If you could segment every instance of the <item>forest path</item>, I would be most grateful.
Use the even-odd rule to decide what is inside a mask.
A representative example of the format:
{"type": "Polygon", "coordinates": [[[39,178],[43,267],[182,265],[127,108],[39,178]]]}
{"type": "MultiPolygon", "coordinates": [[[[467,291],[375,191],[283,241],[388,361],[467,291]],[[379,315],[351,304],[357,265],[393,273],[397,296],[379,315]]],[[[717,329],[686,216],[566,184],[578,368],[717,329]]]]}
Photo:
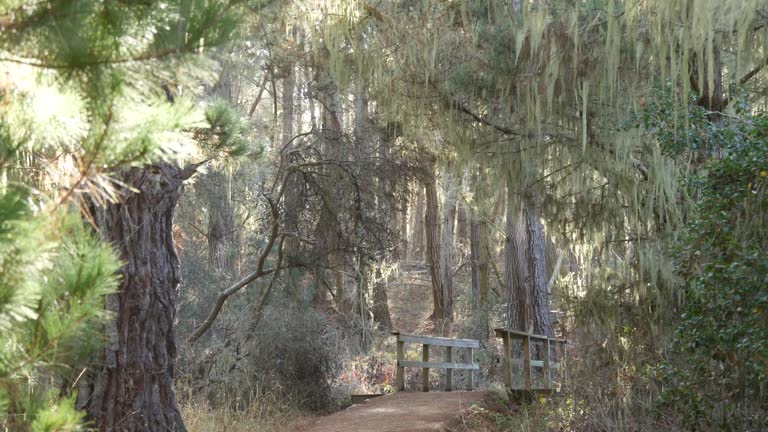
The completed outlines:
{"type": "Polygon", "coordinates": [[[429,316],[432,310],[431,280],[428,267],[424,263],[415,261],[402,263],[396,277],[387,287],[389,294],[389,307],[393,322],[393,328],[405,333],[424,334],[430,334],[434,329],[425,327],[430,325],[429,316]]]}
{"type": "Polygon", "coordinates": [[[480,403],[486,397],[486,392],[398,392],[393,394],[371,399],[362,404],[355,405],[341,412],[322,418],[302,431],[305,432],[409,432],[454,431],[460,430],[462,423],[461,413],[473,404],[480,403]]]}

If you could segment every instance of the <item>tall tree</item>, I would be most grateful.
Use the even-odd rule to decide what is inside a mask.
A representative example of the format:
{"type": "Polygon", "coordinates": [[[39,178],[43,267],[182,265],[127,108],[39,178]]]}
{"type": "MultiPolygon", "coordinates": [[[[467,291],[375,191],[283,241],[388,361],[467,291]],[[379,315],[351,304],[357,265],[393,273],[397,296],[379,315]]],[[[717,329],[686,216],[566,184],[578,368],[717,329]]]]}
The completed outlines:
{"type": "Polygon", "coordinates": [[[528,331],[531,325],[532,313],[531,291],[529,282],[527,278],[528,273],[525,243],[527,238],[522,219],[522,214],[512,195],[508,194],[506,205],[505,228],[505,233],[503,254],[504,258],[504,280],[507,308],[507,325],[511,328],[521,331],[528,331]]]}
{"type": "Polygon", "coordinates": [[[61,139],[56,153],[64,152],[74,163],[73,184],[60,184],[66,192],[59,198],[59,205],[69,205],[72,198],[82,197],[84,215],[118,251],[124,263],[119,291],[108,298],[108,310],[115,312],[106,328],[107,346],[79,385],[78,406],[85,408],[100,430],[142,431],[147,430],[185,430],[176,407],[172,388],[175,354],[173,323],[178,272],[172,232],[172,214],[183,180],[195,170],[194,164],[181,170],[174,155],[181,128],[193,126],[189,116],[193,105],[178,94],[178,86],[190,83],[185,76],[174,75],[171,65],[194,60],[194,56],[229,39],[235,29],[237,9],[233,3],[143,2],[116,8],[107,3],[55,1],[44,4],[32,2],[0,7],[2,26],[0,46],[8,61],[32,65],[50,77],[60,74],[56,90],[70,98],[67,112],[56,116],[80,122],[82,129],[61,139]],[[152,162],[165,158],[174,162],[152,162]]]}
{"type": "Polygon", "coordinates": [[[194,173],[193,169],[185,171],[170,163],[159,163],[126,170],[119,179],[127,187],[121,193],[120,201],[102,208],[93,203],[91,211],[104,239],[117,246],[124,265],[121,271],[121,284],[118,292],[107,298],[107,310],[115,316],[106,328],[107,345],[93,380],[86,380],[79,386],[78,408],[85,408],[101,430],[111,431],[184,430],[183,421],[176,406],[173,387],[176,345],[173,329],[179,272],[179,262],[174,248],[172,233],[174,210],[182,189],[183,181],[194,173]]]}
{"type": "Polygon", "coordinates": [[[535,201],[529,200],[524,210],[525,218],[526,243],[525,252],[528,265],[525,281],[530,290],[530,316],[534,332],[541,335],[552,336],[551,314],[546,269],[546,260],[543,227],[541,222],[537,205],[535,201]]]}
{"type": "Polygon", "coordinates": [[[485,306],[488,299],[488,260],[486,248],[486,230],[485,223],[478,214],[477,210],[474,210],[470,222],[470,252],[471,282],[470,303],[473,310],[476,310],[482,306],[485,306]]]}
{"type": "MultiPolygon", "coordinates": [[[[434,174],[425,179],[424,185],[426,201],[425,215],[426,247],[427,258],[430,268],[433,303],[433,316],[437,323],[439,329],[446,329],[445,325],[450,323],[453,318],[452,274],[450,269],[446,270],[446,265],[451,264],[451,260],[446,254],[453,252],[442,250],[448,242],[448,238],[452,240],[452,225],[446,226],[444,218],[440,224],[439,213],[439,205],[436,176],[434,174]],[[447,235],[441,235],[442,230],[451,230],[447,235]]],[[[451,211],[444,209],[444,216],[451,211]]]]}
{"type": "Polygon", "coordinates": [[[410,232],[412,235],[411,249],[409,255],[409,257],[417,261],[424,259],[425,223],[425,195],[424,188],[419,182],[415,190],[416,199],[411,201],[412,214],[411,223],[411,228],[410,232]]]}

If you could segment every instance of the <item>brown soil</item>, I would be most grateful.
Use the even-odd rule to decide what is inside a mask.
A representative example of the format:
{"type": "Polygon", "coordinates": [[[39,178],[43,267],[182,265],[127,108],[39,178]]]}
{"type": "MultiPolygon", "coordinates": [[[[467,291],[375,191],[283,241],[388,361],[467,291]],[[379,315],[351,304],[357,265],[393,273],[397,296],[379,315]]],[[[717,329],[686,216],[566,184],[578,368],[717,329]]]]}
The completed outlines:
{"type": "Polygon", "coordinates": [[[362,404],[353,406],[344,411],[320,419],[314,424],[303,430],[303,432],[421,432],[453,430],[461,421],[461,413],[472,405],[481,403],[486,396],[486,392],[399,392],[393,394],[371,399],[362,404]]]}

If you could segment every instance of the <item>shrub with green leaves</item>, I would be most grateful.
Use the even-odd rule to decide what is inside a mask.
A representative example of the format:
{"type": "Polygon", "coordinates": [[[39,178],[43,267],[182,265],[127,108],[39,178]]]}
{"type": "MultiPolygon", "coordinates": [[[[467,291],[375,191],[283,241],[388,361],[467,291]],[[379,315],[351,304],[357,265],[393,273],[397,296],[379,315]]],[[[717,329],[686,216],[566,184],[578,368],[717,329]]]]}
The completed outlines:
{"type": "Polygon", "coordinates": [[[768,263],[768,116],[742,111],[735,117],[694,117],[687,135],[711,138],[721,156],[710,155],[709,159],[688,182],[692,192],[698,199],[698,205],[684,232],[681,243],[676,246],[677,270],[684,284],[685,302],[674,339],[670,361],[659,368],[665,389],[661,396],[663,404],[674,411],[685,427],[691,430],[764,430],[768,422],[768,263]]]}

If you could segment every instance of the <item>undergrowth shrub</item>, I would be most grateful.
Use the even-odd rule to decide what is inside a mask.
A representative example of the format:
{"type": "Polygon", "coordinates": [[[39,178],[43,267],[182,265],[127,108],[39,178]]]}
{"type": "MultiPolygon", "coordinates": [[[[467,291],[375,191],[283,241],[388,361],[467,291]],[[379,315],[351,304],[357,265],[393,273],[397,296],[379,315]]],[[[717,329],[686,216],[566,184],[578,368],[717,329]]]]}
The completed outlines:
{"type": "Polygon", "coordinates": [[[277,307],[267,307],[257,327],[246,334],[242,352],[244,367],[250,371],[252,378],[264,385],[284,388],[294,395],[305,408],[312,410],[320,410],[332,407],[335,402],[332,398],[331,384],[340,370],[340,360],[338,353],[339,334],[334,328],[326,324],[325,318],[313,309],[284,305],[277,307]]]}

